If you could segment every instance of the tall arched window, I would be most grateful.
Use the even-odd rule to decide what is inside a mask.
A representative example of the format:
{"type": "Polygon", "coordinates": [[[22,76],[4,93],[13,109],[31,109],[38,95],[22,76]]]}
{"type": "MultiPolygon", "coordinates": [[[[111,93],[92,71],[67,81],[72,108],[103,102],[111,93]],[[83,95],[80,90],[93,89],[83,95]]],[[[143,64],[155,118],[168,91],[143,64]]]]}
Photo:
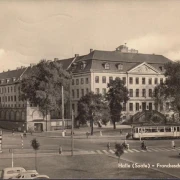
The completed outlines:
{"type": "Polygon", "coordinates": [[[9,120],[10,119],[9,112],[10,111],[6,111],[6,120],[9,120]]]}
{"type": "Polygon", "coordinates": [[[1,111],[1,119],[4,120],[5,118],[5,112],[3,111],[1,111]]]}
{"type": "Polygon", "coordinates": [[[15,116],[13,111],[11,111],[10,116],[10,120],[15,120],[15,116]]]}
{"type": "Polygon", "coordinates": [[[16,114],[16,119],[17,121],[20,120],[20,112],[17,111],[16,114]]]}
{"type": "Polygon", "coordinates": [[[23,121],[24,119],[25,121],[25,112],[22,112],[21,116],[23,121]]]}

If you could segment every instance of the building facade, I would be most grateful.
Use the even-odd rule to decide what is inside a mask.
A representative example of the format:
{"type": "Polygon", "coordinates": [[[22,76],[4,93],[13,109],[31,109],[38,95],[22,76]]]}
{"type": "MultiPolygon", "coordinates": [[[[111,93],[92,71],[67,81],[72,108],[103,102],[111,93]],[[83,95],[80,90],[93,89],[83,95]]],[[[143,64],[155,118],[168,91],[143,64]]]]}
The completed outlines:
{"type": "Polygon", "coordinates": [[[8,71],[0,73],[0,128],[11,129],[12,131],[12,129],[20,131],[29,130],[41,131],[46,129],[46,124],[48,129],[50,129],[50,118],[49,114],[47,117],[47,121],[49,122],[46,122],[46,118],[43,114],[39,109],[39,108],[35,107],[27,101],[25,101],[21,100],[20,95],[21,94],[20,83],[21,80],[25,74],[30,72],[32,67],[32,66],[28,67],[24,67],[18,68],[16,70],[8,71]]]}
{"type": "Polygon", "coordinates": [[[164,70],[164,64],[172,61],[161,55],[149,54],[142,54],[138,53],[138,51],[133,49],[129,50],[126,46],[123,45],[118,47],[115,51],[100,51],[91,49],[89,54],[82,56],[77,56],[76,54],[76,59],[72,62],[69,68],[73,72],[73,77],[71,87],[71,106],[77,117],[78,111],[78,107],[77,105],[78,101],[82,96],[91,91],[98,93],[105,94],[108,90],[107,85],[111,79],[118,77],[124,81],[126,86],[129,91],[129,96],[130,100],[125,104],[123,104],[122,120],[127,120],[131,118],[135,113],[145,110],[157,110],[163,113],[170,107],[168,103],[161,107],[156,107],[153,98],[153,91],[155,86],[165,81],[164,70]]]}

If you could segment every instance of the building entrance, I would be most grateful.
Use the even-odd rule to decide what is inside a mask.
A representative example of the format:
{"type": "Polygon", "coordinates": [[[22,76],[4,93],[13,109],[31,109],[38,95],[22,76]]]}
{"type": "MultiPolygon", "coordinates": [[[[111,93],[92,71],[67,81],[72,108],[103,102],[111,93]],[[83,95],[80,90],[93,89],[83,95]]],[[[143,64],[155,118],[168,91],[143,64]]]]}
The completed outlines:
{"type": "Polygon", "coordinates": [[[34,131],[38,132],[42,132],[43,130],[43,124],[41,123],[34,123],[34,131]]]}
{"type": "Polygon", "coordinates": [[[145,111],[146,109],[146,102],[142,102],[142,111],[145,111]]]}

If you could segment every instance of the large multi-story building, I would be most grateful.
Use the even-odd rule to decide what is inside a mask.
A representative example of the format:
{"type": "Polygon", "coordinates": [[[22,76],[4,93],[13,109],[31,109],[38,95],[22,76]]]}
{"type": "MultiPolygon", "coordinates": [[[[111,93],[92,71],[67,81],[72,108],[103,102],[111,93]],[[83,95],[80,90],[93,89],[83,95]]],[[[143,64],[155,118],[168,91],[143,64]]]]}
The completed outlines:
{"type": "MultiPolygon", "coordinates": [[[[76,53],[74,58],[59,60],[57,58],[53,59],[63,64],[64,69],[72,72],[72,79],[70,87],[70,95],[71,99],[70,104],[70,108],[66,108],[66,114],[70,114],[72,108],[75,112],[76,117],[78,113],[78,100],[87,93],[91,91],[104,94],[108,91],[107,85],[111,79],[115,79],[117,77],[121,78],[124,82],[129,91],[129,95],[130,99],[127,103],[123,105],[122,119],[126,120],[138,112],[145,110],[153,110],[155,109],[162,112],[170,107],[168,103],[161,107],[156,107],[152,96],[154,88],[157,84],[161,83],[165,80],[164,73],[164,64],[170,62],[170,60],[162,55],[148,54],[144,54],[138,53],[138,51],[134,49],[129,50],[126,46],[123,45],[118,47],[115,51],[103,51],[90,49],[90,53],[86,55],[80,56],[76,53]]],[[[4,72],[0,73],[0,126],[6,128],[13,129],[11,128],[22,130],[31,128],[35,130],[45,130],[47,125],[49,130],[51,125],[57,123],[50,121],[50,117],[48,114],[48,122],[38,108],[27,102],[20,99],[20,82],[24,74],[29,73],[33,67],[29,66],[16,69],[16,70],[4,72]]]]}
{"type": "Polygon", "coordinates": [[[20,95],[21,94],[20,83],[21,80],[25,74],[30,72],[33,67],[32,64],[31,66],[18,68],[15,70],[10,71],[10,70],[0,73],[0,127],[4,128],[17,130],[22,131],[30,129],[37,131],[40,131],[45,129],[47,124],[48,128],[48,130],[50,125],[49,120],[50,118],[48,114],[47,118],[48,122],[46,123],[46,116],[44,116],[42,112],[36,107],[35,107],[27,101],[25,101],[21,100],[20,95]]]}
{"type": "MultiPolygon", "coordinates": [[[[121,78],[124,82],[129,91],[129,95],[130,99],[127,103],[123,105],[122,119],[124,120],[128,119],[135,114],[140,111],[147,110],[157,110],[162,112],[165,110],[164,106],[160,107],[155,107],[154,101],[152,97],[154,88],[157,84],[161,83],[165,80],[164,71],[164,64],[170,62],[170,60],[162,55],[148,54],[140,54],[137,50],[133,49],[129,50],[126,46],[123,45],[118,47],[115,51],[105,51],[93,50],[91,49],[89,54],[82,56],[76,55],[69,67],[73,74],[71,89],[72,108],[77,116],[77,104],[79,99],[84,95],[90,91],[97,93],[105,94],[108,90],[107,85],[111,79],[115,79],[117,77],[121,78]]],[[[165,108],[169,108],[169,104],[167,103],[165,108]]]]}

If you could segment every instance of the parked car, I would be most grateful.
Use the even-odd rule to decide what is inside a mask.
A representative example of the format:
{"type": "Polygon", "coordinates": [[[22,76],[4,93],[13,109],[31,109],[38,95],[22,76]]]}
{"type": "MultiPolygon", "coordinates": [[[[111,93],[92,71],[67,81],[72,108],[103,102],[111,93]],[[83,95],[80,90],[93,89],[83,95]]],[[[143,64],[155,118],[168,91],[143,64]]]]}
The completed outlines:
{"type": "Polygon", "coordinates": [[[15,176],[16,176],[21,173],[24,172],[35,172],[35,170],[28,170],[26,171],[26,169],[22,167],[7,167],[9,168],[4,168],[2,171],[1,175],[1,179],[9,179],[15,176]]]}
{"type": "Polygon", "coordinates": [[[26,172],[22,172],[15,176],[14,176],[11,178],[9,179],[32,179],[32,178],[37,176],[38,174],[38,172],[36,171],[31,171],[33,172],[27,171],[26,172]]]}
{"type": "Polygon", "coordinates": [[[26,170],[24,168],[20,167],[7,167],[9,168],[4,168],[2,171],[1,178],[4,179],[8,179],[14,176],[19,174],[21,172],[25,172],[26,170]]]}
{"type": "Polygon", "coordinates": [[[46,175],[38,175],[33,178],[31,179],[48,179],[50,178],[46,175]]]}

